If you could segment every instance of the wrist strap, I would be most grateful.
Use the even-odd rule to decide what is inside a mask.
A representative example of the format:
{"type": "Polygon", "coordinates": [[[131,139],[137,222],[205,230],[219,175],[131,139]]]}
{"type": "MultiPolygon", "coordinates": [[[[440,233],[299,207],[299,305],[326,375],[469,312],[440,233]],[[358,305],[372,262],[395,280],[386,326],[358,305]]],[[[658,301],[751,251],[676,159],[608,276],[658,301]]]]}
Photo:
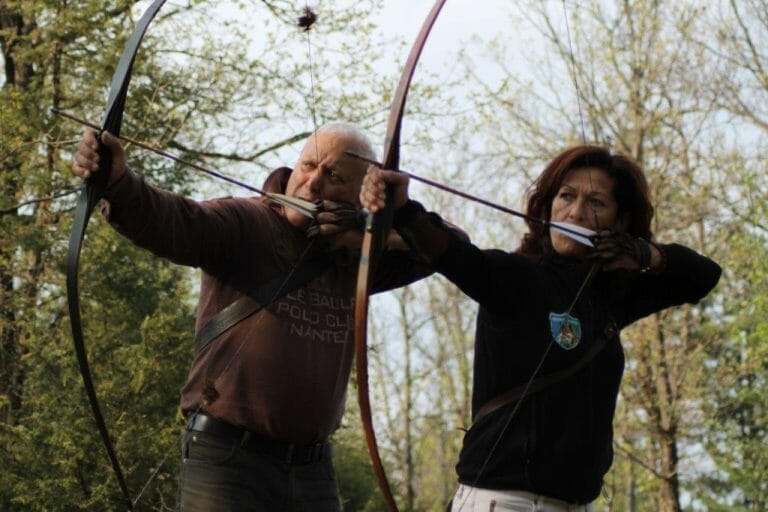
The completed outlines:
{"type": "Polygon", "coordinates": [[[663,247],[659,244],[653,241],[648,241],[649,258],[647,266],[640,271],[643,272],[651,272],[657,274],[662,272],[666,269],[668,260],[666,252],[663,247]],[[651,267],[652,254],[650,254],[650,246],[654,246],[659,253],[661,261],[659,266],[656,268],[651,267]]]}
{"type": "Polygon", "coordinates": [[[635,242],[635,246],[637,249],[637,258],[641,273],[647,272],[651,270],[652,255],[649,242],[641,238],[637,238],[635,242]]]}

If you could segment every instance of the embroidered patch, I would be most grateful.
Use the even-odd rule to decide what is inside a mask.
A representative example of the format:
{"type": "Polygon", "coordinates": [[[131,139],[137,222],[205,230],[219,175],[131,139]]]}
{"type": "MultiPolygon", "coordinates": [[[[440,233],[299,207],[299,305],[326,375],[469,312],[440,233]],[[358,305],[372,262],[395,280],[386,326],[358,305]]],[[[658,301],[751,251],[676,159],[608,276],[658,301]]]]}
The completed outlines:
{"type": "Polygon", "coordinates": [[[555,341],[565,350],[570,350],[574,348],[579,344],[581,337],[581,325],[579,320],[567,313],[550,313],[549,316],[551,333],[555,341]]]}

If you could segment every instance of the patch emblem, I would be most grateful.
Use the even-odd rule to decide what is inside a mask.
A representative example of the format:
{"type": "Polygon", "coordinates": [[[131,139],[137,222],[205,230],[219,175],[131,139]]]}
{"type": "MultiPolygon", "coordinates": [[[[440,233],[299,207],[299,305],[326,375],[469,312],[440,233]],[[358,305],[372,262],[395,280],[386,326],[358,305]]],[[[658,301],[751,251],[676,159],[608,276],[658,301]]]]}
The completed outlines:
{"type": "Polygon", "coordinates": [[[551,333],[554,339],[563,349],[570,350],[574,348],[579,344],[581,337],[581,325],[579,320],[567,313],[550,313],[549,316],[551,333]]]}

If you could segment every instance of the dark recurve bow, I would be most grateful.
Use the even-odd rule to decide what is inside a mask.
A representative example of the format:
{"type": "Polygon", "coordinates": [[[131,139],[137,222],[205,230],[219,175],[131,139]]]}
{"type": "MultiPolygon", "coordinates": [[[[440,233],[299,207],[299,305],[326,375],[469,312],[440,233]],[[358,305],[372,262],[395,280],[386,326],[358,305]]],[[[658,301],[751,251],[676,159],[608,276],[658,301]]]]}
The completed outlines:
{"type": "MultiPolygon", "coordinates": [[[[69,242],[66,279],[69,314],[75,350],[86,393],[99,431],[128,510],[133,510],[135,504],[131,497],[123,472],[105,422],[94,386],[87,355],[81,321],[78,281],[79,258],[87,225],[95,206],[103,196],[108,183],[112,160],[110,152],[99,142],[100,165],[99,172],[94,173],[87,181],[78,199],[69,242]]],[[[119,135],[128,85],[130,81],[133,63],[139,47],[148,26],[166,0],[155,0],[142,16],[135,28],[122,54],[111,82],[106,111],[101,126],[101,131],[108,131],[115,135],[119,135]]]]}

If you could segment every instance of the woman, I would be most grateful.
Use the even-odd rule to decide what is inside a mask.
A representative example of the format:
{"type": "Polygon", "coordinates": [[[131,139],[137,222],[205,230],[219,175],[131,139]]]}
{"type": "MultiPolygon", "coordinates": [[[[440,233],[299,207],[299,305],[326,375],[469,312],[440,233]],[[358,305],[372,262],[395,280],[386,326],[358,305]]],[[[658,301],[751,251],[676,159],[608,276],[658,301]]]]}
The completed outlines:
{"type": "Polygon", "coordinates": [[[526,510],[591,510],[591,503],[600,494],[602,479],[612,464],[612,421],[625,361],[618,332],[636,320],[671,306],[700,301],[717,283],[721,270],[716,263],[679,244],[655,244],[649,227],[653,214],[646,178],[635,163],[602,147],[580,146],[563,151],[545,169],[530,191],[526,213],[533,218],[568,223],[595,231],[592,247],[545,225],[527,220],[529,230],[515,253],[481,249],[450,234],[437,215],[426,213],[421,205],[408,199],[408,176],[394,172],[370,169],[359,195],[363,206],[374,213],[384,206],[386,184],[392,186],[395,211],[394,226],[410,245],[481,306],[477,321],[473,391],[473,424],[465,436],[457,468],[460,484],[453,501],[453,511],[526,510]]]}

